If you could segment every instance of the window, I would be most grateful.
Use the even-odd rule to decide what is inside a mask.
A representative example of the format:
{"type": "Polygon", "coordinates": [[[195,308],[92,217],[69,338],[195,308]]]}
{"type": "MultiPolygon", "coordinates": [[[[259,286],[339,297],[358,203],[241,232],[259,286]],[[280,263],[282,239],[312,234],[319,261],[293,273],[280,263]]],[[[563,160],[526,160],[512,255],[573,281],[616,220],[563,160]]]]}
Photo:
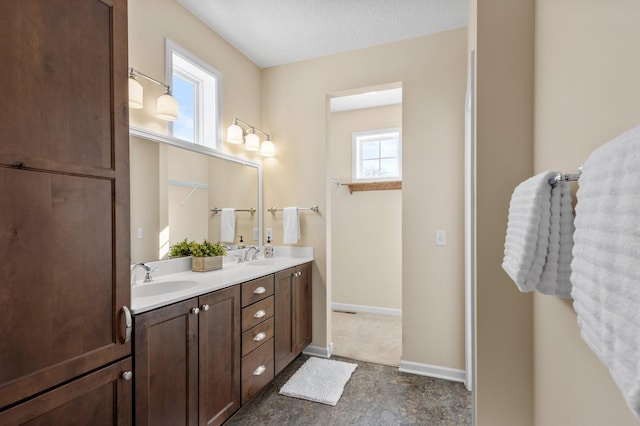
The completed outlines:
{"type": "Polygon", "coordinates": [[[352,150],[353,164],[352,179],[354,182],[359,181],[381,181],[400,180],[402,176],[401,171],[401,128],[393,128],[389,129],[382,129],[363,132],[354,132],[352,136],[353,152],[352,150]]]}
{"type": "Polygon", "coordinates": [[[221,122],[221,97],[222,75],[211,66],[167,39],[166,48],[167,75],[171,77],[172,94],[179,104],[178,120],[170,123],[169,131],[172,136],[183,140],[215,149],[219,149],[222,137],[221,122]]]}

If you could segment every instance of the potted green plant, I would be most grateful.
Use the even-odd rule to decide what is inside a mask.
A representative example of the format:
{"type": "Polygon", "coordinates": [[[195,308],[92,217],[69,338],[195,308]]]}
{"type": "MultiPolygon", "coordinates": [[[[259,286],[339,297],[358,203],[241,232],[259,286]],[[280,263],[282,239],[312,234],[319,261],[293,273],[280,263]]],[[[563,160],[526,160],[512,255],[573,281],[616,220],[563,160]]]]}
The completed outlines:
{"type": "Polygon", "coordinates": [[[184,240],[173,245],[170,248],[169,256],[173,258],[174,257],[180,257],[191,256],[190,245],[186,238],[184,240]]]}
{"type": "Polygon", "coordinates": [[[170,256],[192,256],[192,272],[206,272],[222,268],[222,257],[226,255],[226,250],[219,242],[215,244],[205,240],[201,243],[194,241],[188,242],[186,239],[170,247],[170,256]]]}

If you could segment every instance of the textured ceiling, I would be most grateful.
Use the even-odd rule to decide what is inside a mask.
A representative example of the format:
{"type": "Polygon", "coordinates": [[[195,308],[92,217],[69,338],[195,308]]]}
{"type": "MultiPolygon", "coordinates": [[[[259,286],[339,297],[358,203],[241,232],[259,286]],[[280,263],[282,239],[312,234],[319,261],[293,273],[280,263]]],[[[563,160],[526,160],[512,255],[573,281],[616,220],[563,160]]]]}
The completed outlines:
{"type": "Polygon", "coordinates": [[[177,0],[184,6],[260,67],[264,68],[391,42],[466,26],[469,0],[241,0],[177,0]]]}

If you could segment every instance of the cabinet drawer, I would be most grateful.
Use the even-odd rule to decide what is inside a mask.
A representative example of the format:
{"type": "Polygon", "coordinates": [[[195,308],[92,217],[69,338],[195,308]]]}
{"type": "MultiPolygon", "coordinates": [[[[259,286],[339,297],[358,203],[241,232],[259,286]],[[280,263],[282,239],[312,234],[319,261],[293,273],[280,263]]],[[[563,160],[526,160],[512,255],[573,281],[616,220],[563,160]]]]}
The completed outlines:
{"type": "Polygon", "coordinates": [[[273,316],[274,310],[274,300],[273,295],[267,298],[242,309],[242,332],[246,331],[269,318],[273,316]]]}
{"type": "Polygon", "coordinates": [[[248,330],[242,334],[242,356],[244,357],[258,347],[272,338],[274,334],[274,321],[272,317],[248,330]]]}
{"type": "Polygon", "coordinates": [[[272,274],[264,277],[253,280],[242,284],[242,292],[241,296],[242,308],[263,299],[273,294],[274,284],[274,278],[272,274]]]}
{"type": "Polygon", "coordinates": [[[273,338],[242,359],[242,398],[241,403],[244,404],[253,396],[263,388],[274,376],[274,349],[273,338]]]}

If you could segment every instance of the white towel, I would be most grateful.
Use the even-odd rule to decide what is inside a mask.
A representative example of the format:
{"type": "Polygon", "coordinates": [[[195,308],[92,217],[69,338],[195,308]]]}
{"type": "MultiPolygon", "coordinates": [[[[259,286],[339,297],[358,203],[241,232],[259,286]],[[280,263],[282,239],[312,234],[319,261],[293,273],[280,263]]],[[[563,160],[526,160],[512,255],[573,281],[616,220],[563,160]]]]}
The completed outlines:
{"type": "Polygon", "coordinates": [[[297,207],[287,207],[283,209],[283,221],[284,235],[283,242],[286,244],[293,244],[297,243],[301,236],[300,229],[299,215],[297,207]]]}
{"type": "Polygon", "coordinates": [[[535,290],[540,280],[548,250],[550,227],[551,203],[551,186],[547,181],[558,173],[555,172],[544,172],[528,179],[517,186],[511,198],[508,219],[504,256],[502,267],[516,284],[521,291],[526,292],[535,290]]]}
{"type": "Polygon", "coordinates": [[[574,226],[574,220],[571,193],[568,182],[562,180],[552,188],[551,197],[551,209],[549,243],[547,255],[540,280],[536,288],[540,293],[567,298],[571,298],[570,266],[572,257],[574,226]]]}
{"type": "Polygon", "coordinates": [[[233,242],[235,239],[235,209],[231,208],[222,208],[221,213],[221,242],[233,242]]]}
{"type": "Polygon", "coordinates": [[[608,369],[635,416],[640,419],[640,126],[626,132],[594,151],[584,164],[577,194],[577,200],[571,281],[573,285],[572,296],[582,337],[608,369]]]}

